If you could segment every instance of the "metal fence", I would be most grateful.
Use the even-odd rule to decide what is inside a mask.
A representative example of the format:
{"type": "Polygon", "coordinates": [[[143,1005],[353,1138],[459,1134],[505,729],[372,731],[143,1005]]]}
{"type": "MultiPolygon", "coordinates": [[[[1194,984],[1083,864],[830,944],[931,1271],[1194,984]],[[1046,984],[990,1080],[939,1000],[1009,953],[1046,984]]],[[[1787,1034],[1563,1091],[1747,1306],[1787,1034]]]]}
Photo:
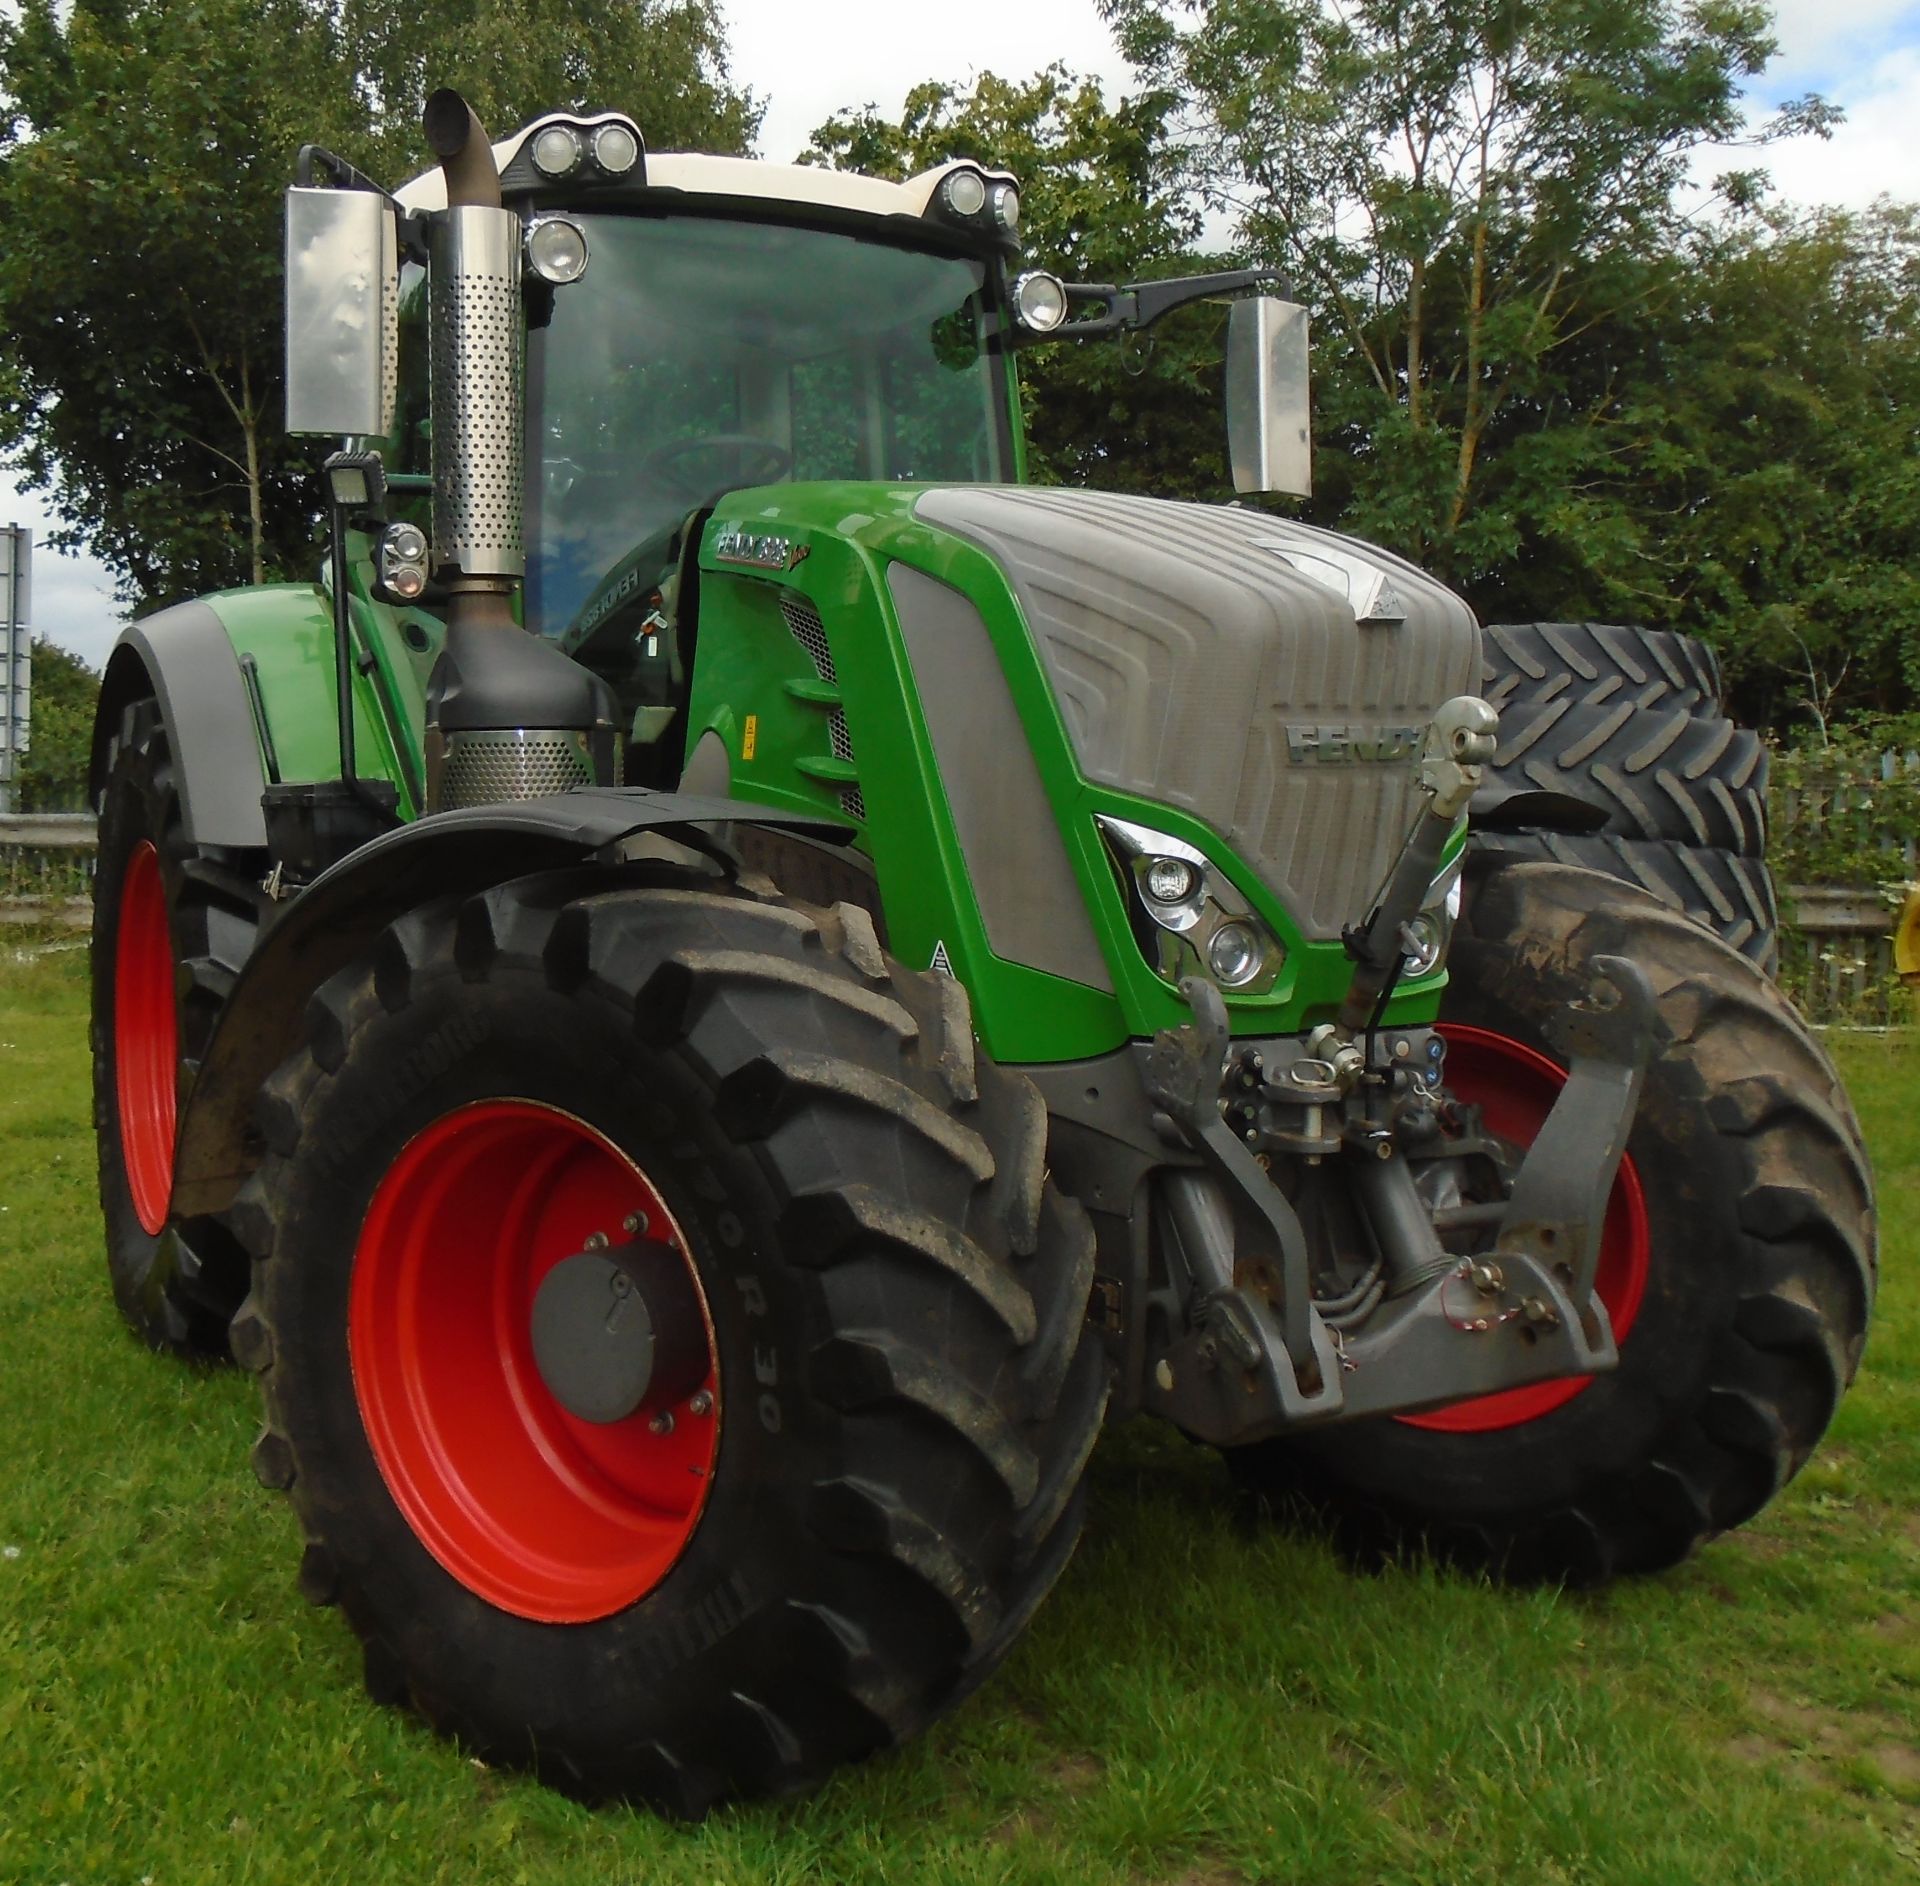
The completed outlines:
{"type": "Polygon", "coordinates": [[[0,918],[82,925],[90,921],[90,890],[95,844],[95,826],[91,814],[28,814],[0,813],[0,918]]]}

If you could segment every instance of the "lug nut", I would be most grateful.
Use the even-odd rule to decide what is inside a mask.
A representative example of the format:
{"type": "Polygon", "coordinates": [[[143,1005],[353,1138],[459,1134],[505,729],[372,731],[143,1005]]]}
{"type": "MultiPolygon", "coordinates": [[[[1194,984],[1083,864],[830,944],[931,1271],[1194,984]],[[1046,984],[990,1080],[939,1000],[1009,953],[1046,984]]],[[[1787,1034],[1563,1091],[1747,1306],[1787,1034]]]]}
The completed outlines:
{"type": "Polygon", "coordinates": [[[713,1406],[713,1398],[710,1392],[704,1388],[695,1392],[687,1404],[689,1413],[697,1417],[705,1417],[711,1414],[713,1406]]]}
{"type": "Polygon", "coordinates": [[[586,1251],[595,1252],[607,1250],[610,1246],[609,1236],[604,1231],[595,1231],[588,1234],[584,1241],[583,1247],[586,1251]]]}
{"type": "Polygon", "coordinates": [[[675,1423],[671,1411],[663,1410],[650,1418],[649,1429],[652,1434],[663,1437],[670,1435],[674,1431],[675,1423]]]}
{"type": "Polygon", "coordinates": [[[637,1211],[627,1215],[622,1222],[622,1229],[630,1236],[636,1237],[642,1235],[647,1231],[649,1224],[648,1215],[643,1211],[637,1211]]]}
{"type": "Polygon", "coordinates": [[[1473,1288],[1479,1293],[1486,1296],[1497,1296],[1504,1290],[1504,1274],[1497,1265],[1485,1262],[1477,1262],[1470,1267],[1469,1280],[1473,1288]]]}

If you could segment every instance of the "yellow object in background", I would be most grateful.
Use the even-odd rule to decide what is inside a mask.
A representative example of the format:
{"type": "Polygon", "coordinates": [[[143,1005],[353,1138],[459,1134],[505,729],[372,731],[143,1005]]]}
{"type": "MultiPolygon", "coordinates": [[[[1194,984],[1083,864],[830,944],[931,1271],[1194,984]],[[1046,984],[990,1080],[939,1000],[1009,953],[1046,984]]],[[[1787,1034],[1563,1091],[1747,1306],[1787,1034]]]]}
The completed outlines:
{"type": "Polygon", "coordinates": [[[1920,985],[1920,883],[1906,886],[1905,900],[1900,912],[1893,938],[1895,967],[1902,980],[1910,985],[1920,985]]]}

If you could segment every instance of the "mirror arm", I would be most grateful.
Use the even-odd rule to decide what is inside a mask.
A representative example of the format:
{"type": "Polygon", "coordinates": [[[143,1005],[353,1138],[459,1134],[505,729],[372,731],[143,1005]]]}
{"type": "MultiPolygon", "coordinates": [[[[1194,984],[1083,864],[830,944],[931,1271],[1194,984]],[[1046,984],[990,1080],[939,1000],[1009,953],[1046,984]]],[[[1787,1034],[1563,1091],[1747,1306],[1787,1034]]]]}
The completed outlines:
{"type": "Polygon", "coordinates": [[[1063,283],[1070,303],[1098,304],[1103,312],[1067,322],[1048,334],[1031,334],[1015,328],[1018,344],[1029,345],[1042,340],[1081,339],[1146,329],[1174,310],[1208,299],[1266,289],[1286,293],[1283,279],[1276,270],[1257,267],[1120,285],[1063,283]]]}
{"type": "Polygon", "coordinates": [[[328,187],[366,191],[393,201],[390,193],[347,160],[315,143],[300,145],[296,159],[296,183],[300,188],[328,187]]]}

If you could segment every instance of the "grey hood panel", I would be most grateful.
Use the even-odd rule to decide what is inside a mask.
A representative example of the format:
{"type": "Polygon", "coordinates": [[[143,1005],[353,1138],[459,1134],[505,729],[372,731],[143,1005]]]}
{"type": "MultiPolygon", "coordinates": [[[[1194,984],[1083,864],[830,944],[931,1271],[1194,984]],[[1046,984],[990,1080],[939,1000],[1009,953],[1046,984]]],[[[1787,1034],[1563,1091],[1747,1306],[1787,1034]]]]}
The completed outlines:
{"type": "Polygon", "coordinates": [[[945,487],[922,495],[916,515],[987,550],[1008,576],[1046,666],[1086,777],[1195,814],[1222,833],[1284,901],[1308,936],[1330,939],[1365,913],[1416,814],[1415,760],[1390,730],[1423,727],[1443,700],[1477,686],[1480,631],[1465,603],[1409,563],[1352,539],[1248,510],[1064,489],[945,487]],[[1361,623],[1336,587],[1342,564],[1366,579],[1353,585],[1363,600],[1378,570],[1405,620],[1361,623]],[[1341,759],[1348,736],[1402,754],[1390,760],[1341,759]],[[1309,576],[1288,555],[1319,559],[1309,576]]]}

